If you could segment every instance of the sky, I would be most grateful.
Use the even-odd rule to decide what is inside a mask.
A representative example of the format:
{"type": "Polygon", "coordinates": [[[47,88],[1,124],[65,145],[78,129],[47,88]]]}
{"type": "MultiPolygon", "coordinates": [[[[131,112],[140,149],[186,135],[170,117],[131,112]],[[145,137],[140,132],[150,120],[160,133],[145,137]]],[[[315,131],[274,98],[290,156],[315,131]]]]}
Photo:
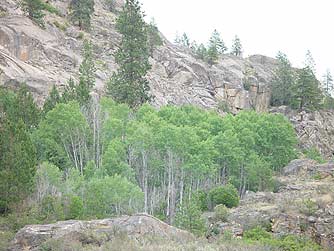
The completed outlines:
{"type": "Polygon", "coordinates": [[[295,67],[303,67],[307,50],[311,51],[316,64],[316,73],[319,78],[329,69],[334,76],[334,0],[140,0],[147,20],[154,18],[159,29],[170,41],[174,41],[176,35],[185,32],[191,40],[206,43],[214,29],[218,30],[225,43],[229,48],[235,35],[240,37],[244,50],[244,56],[259,54],[275,57],[278,51],[284,52],[295,67]]]}

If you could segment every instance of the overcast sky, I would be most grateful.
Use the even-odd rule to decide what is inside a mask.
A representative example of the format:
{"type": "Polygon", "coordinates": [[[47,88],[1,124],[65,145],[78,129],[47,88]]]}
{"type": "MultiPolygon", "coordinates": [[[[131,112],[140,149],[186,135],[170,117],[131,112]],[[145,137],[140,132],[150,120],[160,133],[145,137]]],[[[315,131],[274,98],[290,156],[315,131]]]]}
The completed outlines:
{"type": "Polygon", "coordinates": [[[148,19],[154,17],[159,29],[169,40],[173,41],[176,34],[186,32],[191,39],[200,42],[206,42],[215,28],[219,31],[226,45],[230,47],[233,39],[236,34],[240,37],[244,50],[244,55],[261,54],[274,57],[279,50],[286,53],[294,66],[302,67],[305,57],[306,51],[310,50],[316,63],[317,75],[322,76],[328,67],[334,75],[334,0],[140,0],[148,19]]]}

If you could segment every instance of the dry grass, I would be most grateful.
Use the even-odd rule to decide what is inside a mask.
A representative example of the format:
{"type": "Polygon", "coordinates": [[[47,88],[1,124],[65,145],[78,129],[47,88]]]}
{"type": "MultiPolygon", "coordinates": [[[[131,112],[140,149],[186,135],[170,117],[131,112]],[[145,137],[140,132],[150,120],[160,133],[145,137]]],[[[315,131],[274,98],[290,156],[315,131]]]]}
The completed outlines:
{"type": "Polygon", "coordinates": [[[56,251],[80,251],[78,250],[87,251],[196,251],[261,251],[276,250],[271,247],[258,244],[249,244],[240,240],[235,239],[229,240],[219,240],[212,243],[209,243],[207,239],[198,239],[195,241],[184,243],[156,238],[154,237],[148,237],[137,239],[131,239],[123,235],[115,238],[101,245],[91,244],[85,245],[79,241],[68,239],[50,240],[46,242],[41,246],[41,250],[56,251]]]}

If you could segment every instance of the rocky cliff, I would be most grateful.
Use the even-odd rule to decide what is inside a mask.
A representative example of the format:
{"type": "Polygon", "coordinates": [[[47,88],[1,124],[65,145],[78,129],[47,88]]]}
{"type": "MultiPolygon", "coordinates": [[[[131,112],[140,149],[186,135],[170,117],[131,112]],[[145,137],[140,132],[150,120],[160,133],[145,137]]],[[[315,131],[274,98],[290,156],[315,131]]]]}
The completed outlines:
{"type": "MultiPolygon", "coordinates": [[[[216,222],[211,225],[212,227],[220,230],[220,234],[230,230],[235,236],[242,236],[244,231],[260,225],[268,230],[277,236],[283,236],[289,234],[309,237],[321,244],[324,250],[334,251],[334,188],[334,163],[318,164],[314,160],[304,159],[299,159],[291,162],[284,170],[282,176],[276,177],[277,181],[277,187],[275,192],[248,192],[241,202],[239,207],[232,209],[228,218],[227,222],[216,222]]],[[[207,215],[209,220],[214,218],[207,215]]]]}
{"type": "MultiPolygon", "coordinates": [[[[18,5],[18,0],[1,0],[0,11],[0,84],[12,87],[25,81],[34,93],[37,100],[42,103],[52,85],[63,86],[71,76],[77,78],[78,68],[82,59],[80,55],[84,38],[92,39],[97,67],[95,88],[98,93],[103,93],[106,82],[116,68],[113,55],[117,49],[120,37],[115,28],[115,14],[106,7],[105,0],[96,0],[91,32],[87,33],[81,32],[66,19],[69,0],[54,0],[48,1],[59,10],[62,16],[48,14],[45,18],[45,29],[42,29],[24,16],[18,5]]],[[[259,55],[243,58],[226,55],[220,58],[219,63],[214,66],[210,66],[204,62],[195,58],[187,49],[176,46],[163,38],[163,45],[156,49],[151,59],[152,69],[148,75],[153,95],[155,96],[154,105],[159,106],[167,104],[194,104],[207,108],[215,108],[227,105],[233,111],[244,109],[254,108],[259,111],[267,110],[269,99],[269,91],[268,84],[276,64],[274,59],[259,55]],[[248,85],[247,91],[243,86],[246,80],[248,85]]],[[[122,1],[116,3],[116,10],[120,8],[122,1]]]]}

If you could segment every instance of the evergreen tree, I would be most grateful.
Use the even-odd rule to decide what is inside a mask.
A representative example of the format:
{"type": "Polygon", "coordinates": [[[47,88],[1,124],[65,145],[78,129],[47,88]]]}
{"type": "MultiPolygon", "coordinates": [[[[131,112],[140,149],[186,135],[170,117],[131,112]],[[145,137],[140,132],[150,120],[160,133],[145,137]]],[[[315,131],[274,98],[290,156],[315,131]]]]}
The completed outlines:
{"type": "Polygon", "coordinates": [[[94,10],[94,0],[72,0],[70,4],[71,11],[70,18],[74,23],[78,23],[80,29],[84,29],[89,30],[91,25],[91,15],[93,14],[94,10]]]}
{"type": "Polygon", "coordinates": [[[292,106],[300,111],[309,110],[311,111],[321,109],[321,104],[323,97],[322,92],[319,86],[319,83],[311,68],[307,66],[300,70],[299,69],[298,77],[296,83],[293,87],[293,95],[292,100],[293,98],[292,106]]]}
{"type": "Polygon", "coordinates": [[[220,33],[215,29],[213,32],[209,41],[209,48],[214,47],[216,48],[218,55],[222,55],[223,54],[227,51],[227,47],[226,47],[224,42],[221,38],[220,33]]]}
{"type": "Polygon", "coordinates": [[[17,94],[17,108],[16,113],[17,117],[16,120],[22,119],[28,130],[32,130],[36,128],[37,127],[40,120],[41,111],[40,110],[35,103],[32,95],[29,91],[27,85],[23,84],[20,88],[17,94]]]}
{"type": "Polygon", "coordinates": [[[212,65],[213,64],[215,64],[219,57],[221,55],[225,52],[227,48],[226,48],[224,43],[220,36],[219,32],[216,30],[214,30],[211,37],[210,37],[208,50],[207,51],[207,55],[208,63],[212,65]]]}
{"type": "Polygon", "coordinates": [[[175,43],[181,46],[185,47],[190,48],[191,44],[190,40],[187,34],[185,33],[184,32],[180,38],[178,35],[177,35],[175,39],[175,43]]]}
{"type": "Polygon", "coordinates": [[[70,78],[67,83],[67,86],[65,88],[63,93],[61,97],[61,103],[67,103],[71,101],[77,100],[76,86],[75,85],[73,78],[70,78]]]}
{"type": "Polygon", "coordinates": [[[148,41],[148,45],[151,57],[153,54],[154,49],[158,46],[160,46],[164,43],[163,42],[159,34],[159,31],[155,22],[153,18],[150,23],[147,25],[146,30],[147,28],[148,41]]]}
{"type": "Polygon", "coordinates": [[[33,128],[34,124],[32,121],[36,106],[31,106],[29,102],[27,102],[27,97],[32,97],[23,92],[16,95],[13,93],[4,89],[0,89],[0,213],[3,213],[7,211],[12,203],[16,203],[26,195],[32,189],[32,179],[35,173],[36,157],[35,149],[30,139],[29,131],[28,130],[33,128]],[[23,107],[26,103],[27,107],[23,107]],[[32,111],[28,110],[32,108],[32,111]]]}
{"type": "Polygon", "coordinates": [[[231,52],[232,55],[238,56],[242,56],[242,45],[239,37],[237,36],[236,35],[233,41],[231,52]]]}
{"type": "Polygon", "coordinates": [[[43,111],[44,115],[51,110],[59,103],[61,102],[61,98],[56,86],[54,84],[43,106],[43,111]]]}
{"type": "Polygon", "coordinates": [[[326,73],[323,77],[323,83],[322,81],[323,88],[325,92],[325,94],[331,96],[334,89],[333,80],[333,78],[329,69],[327,69],[326,73]]]}
{"type": "Polygon", "coordinates": [[[83,57],[83,61],[80,66],[79,71],[80,75],[79,79],[79,83],[77,87],[76,88],[76,94],[78,102],[82,105],[86,104],[89,102],[90,96],[90,92],[94,86],[95,78],[95,74],[96,70],[93,58],[92,43],[85,40],[84,43],[84,47],[82,55],[83,57]]]}
{"type": "Polygon", "coordinates": [[[45,15],[43,12],[43,11],[45,8],[45,3],[41,0],[22,0],[21,3],[22,10],[28,15],[28,17],[37,23],[41,26],[44,26],[44,23],[42,19],[45,15]]]}
{"type": "Polygon", "coordinates": [[[122,11],[117,19],[116,28],[118,32],[122,34],[122,38],[120,46],[115,56],[115,60],[119,67],[118,71],[114,73],[108,84],[108,94],[116,101],[122,103],[126,103],[133,108],[137,107],[151,99],[149,92],[150,89],[148,81],[145,76],[150,68],[149,60],[149,54],[147,38],[146,25],[143,19],[143,14],[141,10],[139,2],[136,0],[127,0],[122,11]]]}
{"type": "Polygon", "coordinates": [[[286,105],[291,105],[292,87],[295,81],[294,76],[294,74],[290,62],[285,54],[281,52],[279,52],[276,58],[278,61],[278,66],[276,70],[275,71],[275,75],[271,83],[271,105],[275,106],[286,105]]]}

